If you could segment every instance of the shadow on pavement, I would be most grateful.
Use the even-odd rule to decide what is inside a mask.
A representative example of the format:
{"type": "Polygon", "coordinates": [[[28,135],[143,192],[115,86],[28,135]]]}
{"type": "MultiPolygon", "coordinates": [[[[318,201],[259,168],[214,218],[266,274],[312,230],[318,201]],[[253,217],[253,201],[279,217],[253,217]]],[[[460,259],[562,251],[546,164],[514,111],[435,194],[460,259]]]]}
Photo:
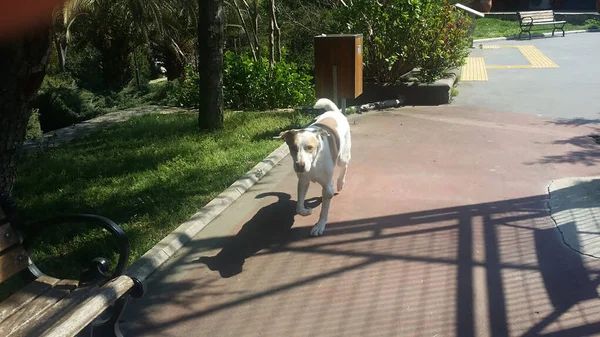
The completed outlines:
{"type": "MultiPolygon", "coordinates": [[[[164,336],[167,330],[187,331],[182,327],[202,326],[206,335],[215,336],[221,334],[241,336],[263,334],[275,336],[318,335],[342,335],[365,336],[383,332],[390,336],[564,336],[574,337],[600,333],[600,303],[596,289],[600,272],[600,260],[586,258],[565,245],[561,235],[549,217],[546,195],[330,223],[323,237],[308,239],[309,227],[292,228],[295,202],[286,194],[278,193],[278,201],[261,209],[235,236],[226,240],[217,256],[200,258],[213,270],[218,270],[222,277],[214,277],[211,272],[194,274],[197,279],[171,281],[168,276],[175,270],[163,270],[153,283],[147,296],[133,304],[129,311],[136,314],[130,336],[161,332],[164,336]],[[253,266],[240,274],[244,261],[253,266]],[[222,278],[237,275],[236,280],[222,278]]],[[[577,236],[577,227],[572,223],[560,227],[564,233],[577,236]]],[[[196,260],[171,268],[198,268],[196,260]]],[[[190,242],[191,247],[205,247],[202,239],[190,242]]]]}
{"type": "Polygon", "coordinates": [[[592,127],[588,126],[600,123],[600,120],[579,119],[563,119],[550,122],[557,125],[566,125],[576,127],[587,127],[586,135],[575,136],[570,138],[553,141],[551,144],[556,145],[571,145],[579,149],[574,150],[558,155],[548,155],[541,158],[534,162],[526,163],[529,164],[561,164],[565,163],[574,164],[583,164],[587,166],[593,166],[600,163],[600,128],[596,127],[592,127]]]}
{"type": "MultiPolygon", "coordinates": [[[[280,245],[289,239],[288,233],[294,222],[294,217],[296,213],[296,203],[289,194],[273,192],[275,193],[264,193],[256,197],[258,199],[268,196],[274,196],[278,197],[278,201],[262,208],[247,222],[242,227],[236,236],[227,239],[222,249],[216,256],[210,257],[202,257],[197,261],[204,264],[213,271],[218,270],[222,278],[228,278],[239,274],[242,270],[245,259],[253,255],[262,249],[271,248],[272,245],[280,245]]],[[[314,208],[320,204],[320,199],[314,198],[307,200],[307,207],[314,208]]]]}

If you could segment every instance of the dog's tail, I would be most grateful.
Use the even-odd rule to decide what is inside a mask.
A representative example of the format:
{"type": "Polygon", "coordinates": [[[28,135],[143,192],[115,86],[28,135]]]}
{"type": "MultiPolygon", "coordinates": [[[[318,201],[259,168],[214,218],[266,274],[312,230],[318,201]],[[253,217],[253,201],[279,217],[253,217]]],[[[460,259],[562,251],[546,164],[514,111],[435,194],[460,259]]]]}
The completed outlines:
{"type": "Polygon", "coordinates": [[[326,110],[327,111],[337,111],[339,110],[335,103],[330,100],[326,98],[320,98],[313,107],[316,109],[320,109],[321,108],[326,110]]]}

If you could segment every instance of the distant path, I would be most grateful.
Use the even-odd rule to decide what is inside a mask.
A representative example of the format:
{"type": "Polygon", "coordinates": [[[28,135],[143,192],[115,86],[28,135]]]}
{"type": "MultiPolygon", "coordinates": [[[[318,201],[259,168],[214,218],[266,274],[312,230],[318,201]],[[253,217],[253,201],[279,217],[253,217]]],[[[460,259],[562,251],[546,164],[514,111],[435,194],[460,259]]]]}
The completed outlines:
{"type": "Polygon", "coordinates": [[[151,114],[168,114],[180,112],[186,112],[190,110],[181,108],[160,106],[148,105],[113,112],[73,125],[49,132],[35,139],[26,141],[22,147],[22,151],[26,152],[33,152],[40,151],[40,144],[43,144],[43,147],[50,146],[55,147],[69,142],[75,139],[86,137],[90,132],[109,127],[120,122],[126,121],[133,117],[151,114]]]}

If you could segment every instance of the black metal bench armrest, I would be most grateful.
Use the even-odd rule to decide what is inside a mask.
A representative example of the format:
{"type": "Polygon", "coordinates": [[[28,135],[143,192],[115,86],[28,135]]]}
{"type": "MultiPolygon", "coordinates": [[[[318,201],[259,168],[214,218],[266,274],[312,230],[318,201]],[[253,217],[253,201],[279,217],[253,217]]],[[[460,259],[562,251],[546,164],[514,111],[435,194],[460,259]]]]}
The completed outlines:
{"type": "Polygon", "coordinates": [[[525,17],[521,17],[520,21],[520,25],[523,26],[531,26],[533,23],[533,19],[532,17],[524,16],[525,17]],[[524,23],[524,21],[527,19],[529,19],[529,21],[528,23],[524,23]]]}
{"type": "Polygon", "coordinates": [[[113,221],[105,217],[91,214],[68,214],[39,220],[28,224],[24,230],[25,232],[23,244],[28,251],[33,239],[47,227],[55,225],[73,222],[81,222],[100,227],[108,231],[116,240],[118,247],[119,259],[114,271],[109,277],[106,273],[109,271],[107,260],[103,258],[97,258],[93,260],[91,268],[84,272],[82,275],[81,283],[85,283],[97,280],[101,278],[112,279],[123,274],[130,255],[130,245],[127,237],[122,228],[113,221]]]}

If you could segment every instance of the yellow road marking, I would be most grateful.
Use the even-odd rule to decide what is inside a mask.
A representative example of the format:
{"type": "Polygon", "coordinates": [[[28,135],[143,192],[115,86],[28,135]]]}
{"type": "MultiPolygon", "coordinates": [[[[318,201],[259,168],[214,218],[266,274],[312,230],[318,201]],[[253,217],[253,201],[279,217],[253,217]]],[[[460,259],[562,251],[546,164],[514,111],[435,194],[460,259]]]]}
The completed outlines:
{"type": "Polygon", "coordinates": [[[489,66],[486,66],[487,69],[530,69],[535,68],[531,65],[493,65],[489,66]]]}
{"type": "Polygon", "coordinates": [[[525,65],[492,65],[486,66],[483,57],[467,57],[466,64],[462,67],[461,78],[462,81],[488,81],[487,69],[523,69],[546,68],[556,68],[560,67],[546,56],[533,45],[514,46],[508,45],[481,45],[481,49],[488,49],[513,48],[518,49],[530,64],[525,65]]]}
{"type": "Polygon", "coordinates": [[[461,81],[488,81],[488,78],[486,69],[484,59],[483,57],[468,57],[465,64],[462,68],[461,77],[461,81]]]}
{"type": "Polygon", "coordinates": [[[523,46],[518,46],[517,48],[530,63],[533,68],[558,68],[558,65],[556,64],[546,56],[533,45],[527,45],[523,46]]]}

